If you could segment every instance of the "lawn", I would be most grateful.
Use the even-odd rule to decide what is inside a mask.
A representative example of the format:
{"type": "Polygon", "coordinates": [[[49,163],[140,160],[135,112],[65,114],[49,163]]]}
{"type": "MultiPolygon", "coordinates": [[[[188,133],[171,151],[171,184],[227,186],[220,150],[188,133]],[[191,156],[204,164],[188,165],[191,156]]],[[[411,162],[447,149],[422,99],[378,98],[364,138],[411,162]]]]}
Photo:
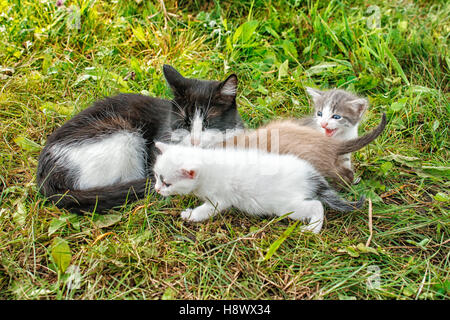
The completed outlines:
{"type": "Polygon", "coordinates": [[[450,295],[449,264],[450,255],[449,132],[450,4],[446,1],[302,1],[298,0],[184,1],[121,1],[36,1],[0,0],[0,127],[2,138],[0,145],[0,299],[448,299],[450,295]],[[369,200],[361,210],[345,214],[329,211],[321,234],[302,233],[292,220],[254,218],[233,210],[219,215],[205,223],[193,224],[182,221],[179,212],[200,202],[194,197],[173,197],[165,199],[150,193],[147,198],[102,215],[90,214],[79,216],[57,208],[38,193],[35,179],[38,155],[50,133],[97,99],[120,92],[131,92],[167,98],[172,97],[161,72],[164,63],[172,65],[187,77],[219,80],[234,72],[239,78],[238,106],[247,127],[254,128],[274,118],[301,117],[313,111],[304,86],[347,89],[369,99],[370,106],[360,127],[361,134],[378,124],[382,111],[387,114],[388,124],[382,135],[367,147],[353,154],[354,165],[361,182],[341,194],[348,198],[364,194],[369,200]]]}

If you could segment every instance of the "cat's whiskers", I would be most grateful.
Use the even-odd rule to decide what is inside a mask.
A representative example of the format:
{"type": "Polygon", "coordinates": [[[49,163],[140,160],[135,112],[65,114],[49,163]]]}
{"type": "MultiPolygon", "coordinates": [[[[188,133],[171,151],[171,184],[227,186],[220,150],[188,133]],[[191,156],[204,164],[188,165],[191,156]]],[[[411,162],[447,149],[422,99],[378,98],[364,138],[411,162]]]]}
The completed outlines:
{"type": "Polygon", "coordinates": [[[167,142],[172,141],[172,137],[173,131],[169,131],[171,132],[167,132],[163,134],[159,137],[159,140],[162,141],[167,142]]]}
{"type": "Polygon", "coordinates": [[[171,111],[180,116],[184,118],[186,115],[186,113],[184,109],[174,100],[171,101],[180,112],[178,113],[173,110],[171,110],[171,111]]]}
{"type": "Polygon", "coordinates": [[[207,119],[208,119],[210,110],[211,110],[211,104],[212,96],[212,92],[211,90],[209,97],[208,103],[205,109],[205,113],[204,118],[207,119]]]}
{"type": "MultiPolygon", "coordinates": [[[[185,118],[185,114],[182,114],[174,110],[169,110],[171,113],[175,115],[184,119],[185,118]]],[[[179,119],[178,119],[174,121],[179,121],[179,119]]]]}

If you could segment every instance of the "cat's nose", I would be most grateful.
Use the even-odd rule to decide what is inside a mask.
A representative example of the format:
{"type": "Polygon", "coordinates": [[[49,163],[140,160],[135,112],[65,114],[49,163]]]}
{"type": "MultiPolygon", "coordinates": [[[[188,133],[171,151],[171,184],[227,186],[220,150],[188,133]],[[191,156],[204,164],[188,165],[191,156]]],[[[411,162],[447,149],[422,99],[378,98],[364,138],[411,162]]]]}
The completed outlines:
{"type": "Polygon", "coordinates": [[[320,123],[322,128],[326,128],[328,124],[327,122],[322,122],[320,123]]]}
{"type": "Polygon", "coordinates": [[[198,146],[200,143],[199,139],[197,139],[191,138],[191,144],[194,146],[198,146]]]}

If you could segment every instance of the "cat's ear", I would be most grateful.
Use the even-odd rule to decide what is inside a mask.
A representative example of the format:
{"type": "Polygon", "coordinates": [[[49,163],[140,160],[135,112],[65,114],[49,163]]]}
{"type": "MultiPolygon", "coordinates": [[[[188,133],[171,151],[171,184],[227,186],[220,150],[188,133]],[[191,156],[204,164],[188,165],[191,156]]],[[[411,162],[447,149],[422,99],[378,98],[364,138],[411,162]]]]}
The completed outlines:
{"type": "Polygon", "coordinates": [[[369,102],[364,98],[359,98],[349,102],[357,112],[360,118],[362,117],[364,113],[367,109],[369,105],[369,102]]]}
{"type": "Polygon", "coordinates": [[[162,153],[164,153],[167,149],[169,146],[170,145],[160,142],[155,142],[155,147],[162,153]]]}
{"type": "Polygon", "coordinates": [[[218,92],[222,97],[226,97],[234,99],[236,97],[237,91],[238,79],[236,75],[234,74],[229,75],[224,81],[220,83],[219,87],[218,92]]]}
{"type": "Polygon", "coordinates": [[[196,170],[192,169],[181,169],[180,171],[182,176],[185,178],[190,179],[194,179],[196,176],[196,170]]]}
{"type": "Polygon", "coordinates": [[[169,65],[164,65],[163,68],[163,72],[167,82],[169,85],[174,95],[183,95],[184,92],[186,88],[186,78],[183,77],[176,69],[169,65]]]}
{"type": "Polygon", "coordinates": [[[313,100],[315,104],[322,96],[323,94],[323,92],[317,89],[309,87],[305,87],[305,88],[307,92],[313,100]]]}

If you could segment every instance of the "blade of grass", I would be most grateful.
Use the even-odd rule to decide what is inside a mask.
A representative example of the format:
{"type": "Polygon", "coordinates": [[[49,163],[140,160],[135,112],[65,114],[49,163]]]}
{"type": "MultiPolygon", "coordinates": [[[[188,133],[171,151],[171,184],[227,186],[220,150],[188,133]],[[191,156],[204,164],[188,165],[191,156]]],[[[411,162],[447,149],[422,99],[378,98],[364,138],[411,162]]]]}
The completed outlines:
{"type": "Polygon", "coordinates": [[[388,56],[393,67],[403,80],[409,87],[410,83],[405,74],[403,70],[398,61],[394,55],[388,47],[385,42],[381,42],[381,45],[387,56],[388,56]]]}
{"type": "Polygon", "coordinates": [[[285,240],[286,240],[296,227],[299,222],[299,220],[296,221],[296,222],[289,226],[277,240],[270,245],[269,249],[264,258],[263,261],[266,261],[270,259],[285,240]]]}

